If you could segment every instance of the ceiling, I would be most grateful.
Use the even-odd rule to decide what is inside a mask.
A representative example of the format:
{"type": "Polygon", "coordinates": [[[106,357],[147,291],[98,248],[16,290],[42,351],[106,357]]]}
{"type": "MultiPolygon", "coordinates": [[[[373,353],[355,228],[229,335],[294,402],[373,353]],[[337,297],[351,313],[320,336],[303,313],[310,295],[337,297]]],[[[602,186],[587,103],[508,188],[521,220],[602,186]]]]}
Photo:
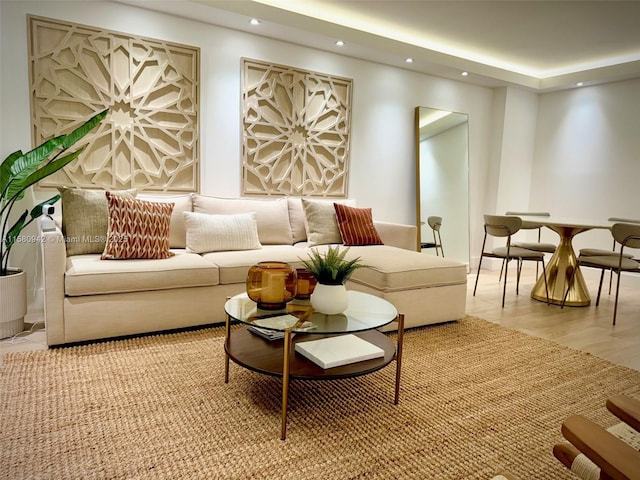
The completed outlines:
{"type": "Polygon", "coordinates": [[[575,88],[577,81],[587,85],[640,77],[640,1],[536,1],[514,0],[491,1],[381,0],[182,0],[154,2],[139,0],[118,0],[122,2],[311,47],[430,74],[486,86],[519,85],[535,91],[575,88]],[[252,16],[262,21],[258,26],[248,24],[252,16]],[[338,38],[346,43],[341,48],[334,45],[338,38]],[[404,62],[407,57],[414,58],[412,63],[404,62]],[[461,77],[461,71],[469,72],[467,76],[461,77]]]}

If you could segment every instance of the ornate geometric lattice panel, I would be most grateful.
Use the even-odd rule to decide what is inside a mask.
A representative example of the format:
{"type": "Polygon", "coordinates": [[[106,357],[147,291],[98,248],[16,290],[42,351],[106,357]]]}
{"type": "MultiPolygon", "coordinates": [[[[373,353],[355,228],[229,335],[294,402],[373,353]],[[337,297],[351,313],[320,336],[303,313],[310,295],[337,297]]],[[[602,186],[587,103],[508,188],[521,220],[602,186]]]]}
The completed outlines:
{"type": "Polygon", "coordinates": [[[347,190],[352,88],[352,80],[280,65],[275,65],[244,58],[242,64],[243,194],[283,194],[290,195],[347,197],[347,190]]]}
{"type": "Polygon", "coordinates": [[[199,191],[199,48],[120,33],[72,23],[29,16],[30,84],[33,140],[35,145],[55,135],[68,132],[102,110],[109,108],[110,112],[106,119],[83,140],[86,148],[80,157],[61,171],[42,182],[40,187],[69,186],[112,189],[136,187],[142,191],[199,191]]]}

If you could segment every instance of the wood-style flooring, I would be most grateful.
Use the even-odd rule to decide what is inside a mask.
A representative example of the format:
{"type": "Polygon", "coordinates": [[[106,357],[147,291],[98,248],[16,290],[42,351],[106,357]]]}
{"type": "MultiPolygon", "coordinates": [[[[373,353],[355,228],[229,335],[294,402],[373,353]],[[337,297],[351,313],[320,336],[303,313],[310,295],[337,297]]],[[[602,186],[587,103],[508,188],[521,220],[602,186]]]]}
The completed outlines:
{"type": "Polygon", "coordinates": [[[582,268],[592,301],[589,307],[561,307],[532,300],[529,295],[536,281],[535,267],[523,268],[519,296],[515,291],[516,279],[511,270],[515,265],[510,268],[505,307],[501,309],[502,285],[499,281],[499,271],[482,270],[479,279],[478,288],[474,298],[473,288],[476,277],[475,271],[468,275],[466,314],[472,315],[539,337],[545,338],[566,346],[593,354],[617,364],[640,370],[640,276],[622,275],[616,324],[612,325],[615,291],[615,278],[611,295],[608,294],[608,273],[606,277],[599,306],[595,306],[600,270],[582,268]]]}

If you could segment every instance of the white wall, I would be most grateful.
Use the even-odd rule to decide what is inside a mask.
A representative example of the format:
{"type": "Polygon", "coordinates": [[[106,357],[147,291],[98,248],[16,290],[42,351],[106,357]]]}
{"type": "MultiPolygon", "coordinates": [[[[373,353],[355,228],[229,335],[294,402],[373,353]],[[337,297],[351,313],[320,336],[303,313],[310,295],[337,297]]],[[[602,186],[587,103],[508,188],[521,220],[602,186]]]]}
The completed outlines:
{"type": "MultiPolygon", "coordinates": [[[[558,216],[591,219],[600,219],[612,216],[627,218],[640,218],[640,79],[626,81],[541,95],[539,99],[535,145],[533,156],[530,204],[536,208],[547,210],[558,216]]],[[[574,237],[574,249],[592,245],[610,249],[612,240],[609,232],[592,230],[574,237]]]]}
{"type": "MultiPolygon", "coordinates": [[[[110,2],[2,1],[0,5],[2,55],[0,69],[0,153],[3,159],[12,150],[30,148],[26,14],[59,19],[201,47],[201,127],[202,193],[234,197],[240,194],[240,58],[245,57],[353,78],[353,99],[351,152],[348,195],[357,200],[358,205],[372,207],[375,218],[386,221],[414,224],[415,220],[414,108],[419,105],[470,114],[470,159],[472,171],[482,170],[488,156],[487,131],[490,125],[493,92],[489,89],[415,73],[405,70],[285,43],[245,33],[110,2]]],[[[12,263],[30,272],[32,308],[39,308],[37,299],[39,284],[39,250],[26,248],[15,249],[12,263]]],[[[472,185],[472,189],[483,189],[482,185],[472,185]]]]}

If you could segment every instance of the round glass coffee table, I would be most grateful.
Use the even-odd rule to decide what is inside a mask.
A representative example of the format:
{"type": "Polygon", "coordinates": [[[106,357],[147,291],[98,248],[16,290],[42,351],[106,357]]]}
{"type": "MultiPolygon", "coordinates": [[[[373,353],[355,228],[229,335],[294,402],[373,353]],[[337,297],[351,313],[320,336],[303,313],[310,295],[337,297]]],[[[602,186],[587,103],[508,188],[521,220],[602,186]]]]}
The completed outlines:
{"type": "Polygon", "coordinates": [[[399,398],[402,350],[404,330],[404,315],[398,313],[395,307],[384,299],[362,292],[348,291],[349,306],[342,315],[326,315],[314,311],[308,301],[295,300],[287,304],[285,309],[274,311],[261,310],[244,292],[231,298],[225,303],[226,321],[225,358],[225,383],[229,383],[229,360],[245,368],[263,374],[282,377],[281,439],[286,440],[288,388],[290,379],[327,380],[346,378],[369,374],[385,367],[395,360],[396,366],[394,404],[398,404],[399,398]],[[344,364],[330,368],[324,368],[300,354],[293,353],[298,343],[344,335],[354,335],[359,344],[361,339],[380,350],[378,357],[344,364]],[[376,330],[394,321],[398,322],[397,343],[392,342],[388,336],[376,330]],[[263,328],[262,333],[267,335],[280,333],[281,339],[269,340],[251,331],[256,326],[263,328]],[[243,323],[242,328],[230,329],[233,322],[243,323]]]}

